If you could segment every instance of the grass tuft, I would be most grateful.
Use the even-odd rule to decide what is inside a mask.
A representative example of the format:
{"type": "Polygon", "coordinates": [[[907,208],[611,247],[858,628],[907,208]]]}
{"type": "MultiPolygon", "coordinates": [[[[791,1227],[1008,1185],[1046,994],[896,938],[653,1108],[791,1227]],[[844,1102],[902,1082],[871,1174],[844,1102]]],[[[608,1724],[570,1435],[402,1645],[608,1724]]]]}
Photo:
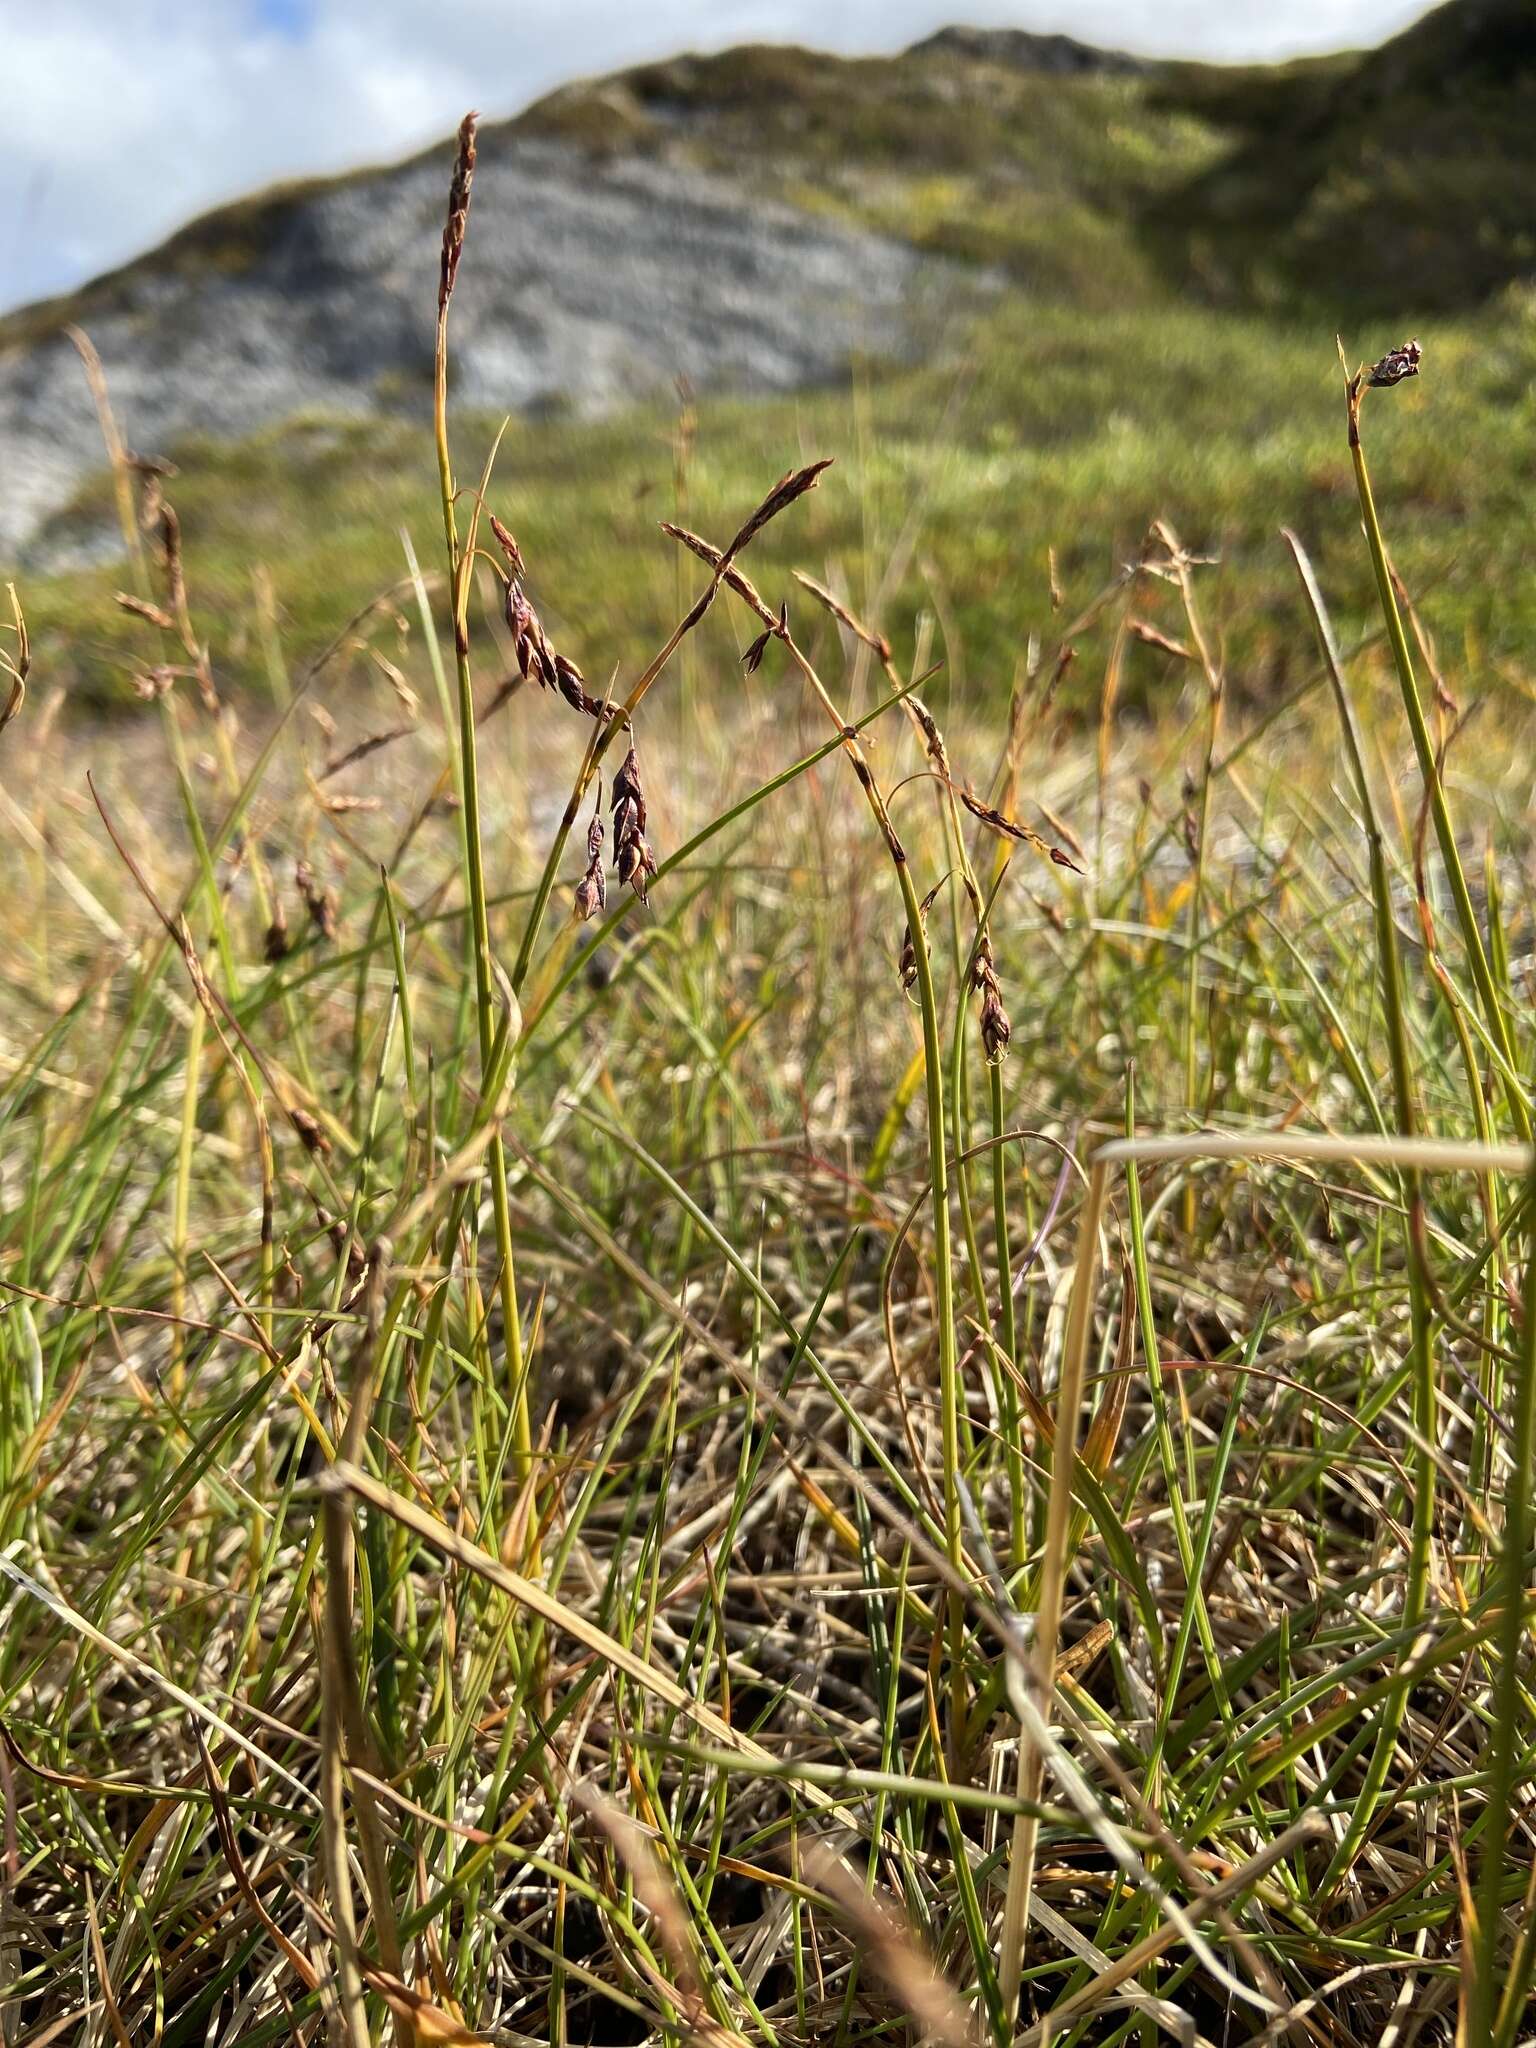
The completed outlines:
{"type": "MultiPolygon", "coordinates": [[[[5,2041],[382,2042],[1122,2043],[1524,2039],[1534,1976],[1531,1465],[1536,1427],[1528,704],[1491,696],[1474,744],[1427,632],[1438,598],[1387,553],[1349,385],[1349,450],[1295,438],[1274,470],[1305,510],[1309,469],[1350,457],[1379,618],[1332,625],[1332,554],[1270,536],[1290,687],[1259,702],[1235,686],[1248,605],[1158,508],[1106,572],[1081,545],[1053,555],[1043,626],[1013,625],[1004,712],[936,570],[921,617],[903,579],[954,517],[941,478],[900,500],[902,539],[876,555],[900,465],[728,462],[710,490],[678,448],[654,565],[571,582],[590,685],[534,609],[528,565],[562,560],[527,438],[489,431],[468,489],[450,443],[448,322],[459,265],[474,262],[471,119],[452,174],[436,318],[437,576],[419,533],[317,656],[293,665],[275,591],[257,585],[258,697],[222,668],[184,478],[124,456],[95,370],[136,588],[101,602],[147,688],[110,726],[68,712],[17,597],[3,633],[6,1015],[0,1027],[0,2034],[5,2041]]],[[[1372,442],[1396,483],[1414,464],[1412,413],[1372,442]]]]}

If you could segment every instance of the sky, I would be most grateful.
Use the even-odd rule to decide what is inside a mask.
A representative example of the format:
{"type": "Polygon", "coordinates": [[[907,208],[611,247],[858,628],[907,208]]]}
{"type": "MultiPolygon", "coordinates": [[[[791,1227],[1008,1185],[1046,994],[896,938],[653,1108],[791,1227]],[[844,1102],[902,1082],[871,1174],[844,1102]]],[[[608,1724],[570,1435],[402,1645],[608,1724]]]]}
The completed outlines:
{"type": "Polygon", "coordinates": [[[0,309],[69,288],[149,247],[195,214],[275,181],[393,160],[446,134],[471,104],[490,117],[510,115],[561,81],[680,51],[750,41],[793,41],[844,52],[895,50],[948,21],[1070,32],[1082,40],[1154,54],[1231,59],[1273,58],[1377,42],[1423,12],[1425,0],[1057,0],[272,0],[0,0],[0,309]]]}

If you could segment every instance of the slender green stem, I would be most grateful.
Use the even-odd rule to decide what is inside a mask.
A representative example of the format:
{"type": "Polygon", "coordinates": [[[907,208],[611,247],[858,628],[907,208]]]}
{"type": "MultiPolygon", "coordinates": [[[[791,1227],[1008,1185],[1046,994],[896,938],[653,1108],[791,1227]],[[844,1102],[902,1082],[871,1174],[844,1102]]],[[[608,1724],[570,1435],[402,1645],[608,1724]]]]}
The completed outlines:
{"type": "MultiPolygon", "coordinates": [[[[434,379],[434,423],[453,618],[466,872],[469,900],[478,1039],[483,1081],[491,1068],[496,1029],[496,1002],[485,881],[474,697],[466,616],[470,558],[461,553],[456,527],[455,491],[447,431],[447,298],[438,315],[434,379]]],[[[512,1480],[520,1491],[532,1473],[532,1434],[528,1386],[518,1303],[505,1155],[500,1131],[492,1135],[487,1153],[513,1424],[512,1480]]],[[[536,1570],[536,1517],[529,1517],[530,1569],[536,1570]]]]}
{"type": "MultiPolygon", "coordinates": [[[[840,717],[816,671],[788,634],[784,643],[839,734],[896,871],[908,925],[913,938],[924,1051],[924,1077],[934,1233],[933,1259],[938,1336],[946,1553],[954,1573],[964,1576],[961,1477],[960,1375],[955,1313],[947,1131],[938,1003],[920,901],[907,854],[892,825],[886,805],[852,728],[840,717]]],[[[965,1716],[965,1683],[963,1654],[964,1604],[962,1594],[952,1588],[947,1602],[951,1689],[950,1743],[957,1746],[965,1716]]]]}
{"type": "MultiPolygon", "coordinates": [[[[963,1571],[963,1542],[960,1497],[960,1394],[953,1286],[948,1155],[937,1000],[918,896],[904,854],[895,861],[906,912],[914,940],[924,1047],[924,1077],[932,1190],[936,1308],[938,1327],[946,1550],[950,1565],[958,1572],[963,1571]]],[[[963,1716],[964,1675],[961,1648],[964,1614],[962,1597],[952,1590],[947,1604],[952,1693],[952,1740],[957,1740],[963,1716]]]]}
{"type": "Polygon", "coordinates": [[[1521,1141],[1531,1142],[1532,1120],[1525,1094],[1517,1080],[1518,1068],[1508,1018],[1498,992],[1460,856],[1435,751],[1418,690],[1412,658],[1389,567],[1360,434],[1360,409],[1366,387],[1358,373],[1347,385],[1349,441],[1362,515],[1382,612],[1397,671],[1402,698],[1467,956],[1491,1039],[1502,1055],[1510,1117],[1521,1141]]]}
{"type": "MultiPolygon", "coordinates": [[[[1334,692],[1368,845],[1378,967],[1388,1041],[1398,1131],[1411,1140],[1417,1124],[1401,962],[1393,911],[1384,839],[1378,821],[1355,714],[1331,622],[1304,549],[1293,534],[1286,533],[1334,692]]],[[[1436,1443],[1439,1391],[1433,1332],[1433,1294],[1424,1251],[1421,1174],[1407,1163],[1401,1171],[1410,1308],[1410,1367],[1415,1435],[1409,1561],[1403,1601],[1404,1625],[1414,1625],[1424,1614],[1428,1591],[1436,1507],[1436,1443]]],[[[1321,1889],[1324,1894],[1349,1869],[1376,1815],[1408,1705],[1406,1685],[1384,1705],[1374,1750],[1352,1817],[1339,1842],[1321,1889]]]]}
{"type": "MultiPolygon", "coordinates": [[[[1062,1355],[1045,1538],[1030,1677],[1042,1718],[1048,1725],[1054,1703],[1056,1659],[1066,1582],[1079,1416],[1083,1396],[1098,1268],[1099,1232],[1106,1202],[1108,1171],[1102,1156],[1094,1159],[1080,1224],[1062,1355]]],[[[1022,1963],[1038,1847],[1040,1794],[1043,1781],[1043,1752],[1020,1730],[1018,1792],[1022,1810],[1014,1826],[1002,1932],[1001,1990],[1010,2024],[1018,2018],[1022,1963]]]]}
{"type": "MultiPolygon", "coordinates": [[[[1510,1825],[1518,1770],[1523,1748],[1521,1659],[1528,1646],[1529,1625],[1526,1612],[1532,1521],[1530,1491],[1536,1464],[1536,1249],[1527,1258],[1511,1437],[1506,1449],[1503,1519],[1496,1578],[1498,1615],[1491,1725],[1491,1755],[1477,1912],[1477,1956],[1471,1975],[1471,2001],[1466,2040],[1494,2042],[1494,2048],[1512,2048],[1525,2016],[1525,1988],[1513,1964],[1508,1971],[1495,2029],[1495,1994],[1499,1985],[1499,1958],[1510,1825]]],[[[1533,1166],[1527,1190],[1536,1199],[1536,1170],[1533,1166]]],[[[1521,1967],[1530,1963],[1529,1945],[1522,1944],[1521,1967]]]]}
{"type": "Polygon", "coordinates": [[[998,1341],[1006,1364],[997,1376],[1010,1489],[1010,1519],[1014,1568],[1023,1564],[1027,1548],[1027,1514],[1028,1500],[1018,1398],[1010,1368],[1017,1368],[1018,1342],[1008,1210],[1006,1122],[1001,1062],[992,1062],[988,1071],[991,1130],[991,1161],[995,1248],[999,1295],[998,1341]]]}
{"type": "MultiPolygon", "coordinates": [[[[1195,601],[1188,557],[1178,537],[1166,522],[1160,522],[1156,530],[1168,549],[1186,617],[1206,681],[1207,697],[1206,732],[1195,823],[1194,868],[1190,891],[1183,1028],[1185,1110],[1192,1126],[1200,1120],[1198,1077],[1198,1014],[1202,953],[1202,934],[1211,794],[1219,739],[1224,689],[1222,675],[1209,647],[1195,601]]],[[[1196,1191],[1192,1181],[1184,1190],[1184,1229],[1192,1238],[1196,1222],[1196,1191]]]]}

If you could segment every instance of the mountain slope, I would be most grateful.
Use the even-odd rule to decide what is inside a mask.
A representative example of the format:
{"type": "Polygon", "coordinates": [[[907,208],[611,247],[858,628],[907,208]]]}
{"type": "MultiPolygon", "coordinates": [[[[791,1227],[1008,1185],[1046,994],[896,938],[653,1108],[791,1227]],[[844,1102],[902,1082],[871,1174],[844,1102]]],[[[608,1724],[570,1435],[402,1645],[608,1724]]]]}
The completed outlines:
{"type": "MultiPolygon", "coordinates": [[[[977,52],[958,46],[857,63],[777,47],[674,60],[554,94],[514,122],[483,129],[476,196],[478,255],[456,307],[457,397],[488,409],[604,411],[688,378],[694,386],[773,391],[825,382],[859,354],[894,360],[927,355],[1007,273],[1033,291],[1092,305],[1150,288],[1133,233],[1135,208],[1150,186],[1197,169],[1212,145],[1200,123],[1143,105],[1141,82],[1110,63],[1065,77],[977,52]]],[[[0,325],[0,559],[24,547],[100,460],[98,432],[64,325],[85,325],[102,356],[131,445],[160,449],[193,435],[229,440],[296,416],[414,412],[426,403],[445,153],[437,150],[402,166],[282,190],[196,221],[160,249],[65,301],[23,310],[0,325]]]]}
{"type": "MultiPolygon", "coordinates": [[[[1157,320],[1144,327],[1145,362],[1111,360],[1115,321],[1200,305],[1242,309],[1325,334],[1368,313],[1386,330],[1475,304],[1536,267],[1525,196],[1536,179],[1536,22],[1526,0],[1454,0],[1378,51],[1271,69],[1145,63],[1057,37],[954,28],[897,57],[846,61],[779,46],[680,58],[564,89],[482,136],[474,248],[456,309],[456,402],[540,419],[614,412],[687,380],[699,391],[785,392],[841,379],[854,358],[901,364],[967,354],[973,376],[1001,349],[1029,352],[1047,307],[1070,310],[1114,409],[1161,404],[1157,320]]],[[[232,443],[297,419],[364,422],[425,414],[446,148],[399,166],[281,190],[207,216],[143,258],[74,296],[0,320],[0,556],[56,566],[114,545],[105,526],[83,536],[68,509],[101,460],[97,427],[65,324],[84,324],[101,352],[130,445],[149,451],[232,443]]],[[[1051,435],[1086,431],[1095,421],[1045,421],[1051,435]]]]}
{"type": "Polygon", "coordinates": [[[1303,299],[1376,311],[1456,310],[1536,272],[1536,7],[1528,0],[1450,0],[1380,49],[1351,64],[1332,61],[1228,80],[1199,69],[1177,68],[1152,88],[1170,104],[1229,125],[1234,147],[1192,183],[1152,203],[1148,219],[1167,247],[1180,253],[1187,282],[1218,297],[1275,305],[1303,299]]]}
{"type": "MultiPolygon", "coordinates": [[[[599,411],[665,387],[677,376],[771,391],[817,381],[838,370],[856,348],[897,355],[917,349],[931,269],[904,243],[773,203],[752,203],[697,171],[642,157],[615,157],[595,167],[577,147],[503,132],[487,136],[477,180],[479,256],[456,306],[457,395],[467,404],[534,412],[557,405],[599,411]]],[[[133,446],[160,448],[194,434],[230,439],[300,414],[353,415],[423,405],[431,382],[433,293],[443,200],[441,164],[428,160],[274,201],[242,238],[220,241],[214,220],[172,264],[143,263],[93,291],[80,314],[102,356],[133,446]]],[[[0,506],[0,556],[24,539],[102,457],[80,369],[66,336],[57,332],[0,355],[0,427],[6,480],[0,506]]]]}

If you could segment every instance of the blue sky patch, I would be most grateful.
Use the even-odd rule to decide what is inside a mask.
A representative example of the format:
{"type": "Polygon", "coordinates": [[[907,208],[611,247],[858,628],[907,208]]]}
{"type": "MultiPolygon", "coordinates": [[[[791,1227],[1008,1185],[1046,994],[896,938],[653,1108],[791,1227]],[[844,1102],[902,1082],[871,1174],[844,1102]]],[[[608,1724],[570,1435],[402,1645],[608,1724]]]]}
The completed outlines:
{"type": "Polygon", "coordinates": [[[254,0],[254,11],[259,25],[292,40],[301,40],[312,27],[316,9],[316,0],[254,0]]]}

